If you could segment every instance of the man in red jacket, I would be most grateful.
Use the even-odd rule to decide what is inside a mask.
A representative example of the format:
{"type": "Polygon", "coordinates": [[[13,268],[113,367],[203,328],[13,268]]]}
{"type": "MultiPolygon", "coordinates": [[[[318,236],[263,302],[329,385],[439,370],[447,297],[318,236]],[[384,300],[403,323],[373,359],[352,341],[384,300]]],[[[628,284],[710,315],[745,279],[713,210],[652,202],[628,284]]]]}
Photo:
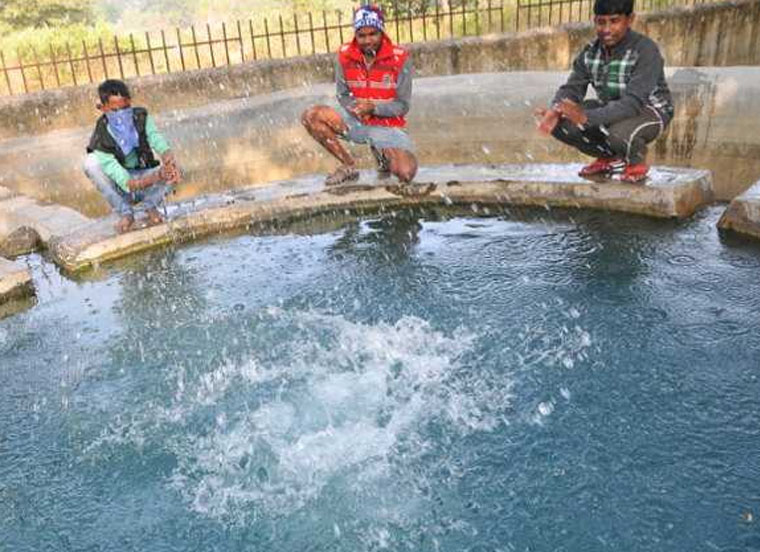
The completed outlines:
{"type": "Polygon", "coordinates": [[[403,48],[394,45],[384,31],[384,18],[380,7],[366,5],[354,11],[354,39],[340,47],[335,68],[338,105],[337,109],[323,105],[316,105],[306,110],[302,116],[302,122],[310,135],[342,164],[326,178],[326,186],[356,181],[360,177],[353,157],[339,140],[369,145],[378,163],[378,178],[394,175],[403,183],[411,182],[417,171],[417,161],[413,153],[413,145],[405,129],[405,116],[409,109],[411,96],[413,67],[409,53],[403,48]]]}

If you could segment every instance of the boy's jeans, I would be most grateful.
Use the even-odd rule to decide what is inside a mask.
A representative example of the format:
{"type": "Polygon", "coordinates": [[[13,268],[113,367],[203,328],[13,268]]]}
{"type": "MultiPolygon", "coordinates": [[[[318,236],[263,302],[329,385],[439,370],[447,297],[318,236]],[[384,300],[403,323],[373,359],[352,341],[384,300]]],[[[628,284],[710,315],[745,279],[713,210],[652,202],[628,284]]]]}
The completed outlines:
{"type": "MultiPolygon", "coordinates": [[[[104,173],[95,155],[90,153],[85,160],[84,167],[85,174],[96,186],[115,212],[122,216],[134,216],[133,206],[141,202],[145,209],[156,209],[162,206],[170,187],[161,181],[146,189],[130,192],[125,192],[108,176],[104,173]]],[[[137,170],[128,169],[131,177],[136,179],[141,178],[159,170],[159,166],[151,169],[137,170]]]]}

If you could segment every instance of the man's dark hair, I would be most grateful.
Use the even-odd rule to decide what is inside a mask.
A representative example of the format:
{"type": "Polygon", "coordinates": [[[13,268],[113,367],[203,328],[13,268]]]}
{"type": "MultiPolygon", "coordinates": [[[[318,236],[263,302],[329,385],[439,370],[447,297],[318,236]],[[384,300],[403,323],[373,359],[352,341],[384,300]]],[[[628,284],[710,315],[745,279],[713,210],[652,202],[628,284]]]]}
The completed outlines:
{"type": "Polygon", "coordinates": [[[110,96],[120,96],[126,98],[131,98],[129,90],[127,86],[123,81],[115,79],[109,79],[102,82],[98,87],[98,95],[102,104],[107,103],[110,96]]]}
{"type": "Polygon", "coordinates": [[[628,16],[633,13],[634,5],[634,0],[595,0],[594,7],[594,14],[597,15],[621,15],[620,14],[628,16]]]}

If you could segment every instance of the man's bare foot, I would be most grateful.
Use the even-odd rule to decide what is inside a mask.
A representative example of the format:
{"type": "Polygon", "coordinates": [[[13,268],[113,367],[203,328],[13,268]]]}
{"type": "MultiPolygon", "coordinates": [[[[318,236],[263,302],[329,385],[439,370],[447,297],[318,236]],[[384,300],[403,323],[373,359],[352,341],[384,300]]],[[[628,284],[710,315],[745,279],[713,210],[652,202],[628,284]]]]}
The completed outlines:
{"type": "Polygon", "coordinates": [[[146,212],[149,226],[154,226],[160,224],[164,222],[164,218],[157,209],[148,209],[146,212]]]}
{"type": "Polygon", "coordinates": [[[126,215],[121,217],[115,226],[116,231],[120,234],[126,233],[131,229],[134,224],[135,220],[132,215],[126,215]]]}

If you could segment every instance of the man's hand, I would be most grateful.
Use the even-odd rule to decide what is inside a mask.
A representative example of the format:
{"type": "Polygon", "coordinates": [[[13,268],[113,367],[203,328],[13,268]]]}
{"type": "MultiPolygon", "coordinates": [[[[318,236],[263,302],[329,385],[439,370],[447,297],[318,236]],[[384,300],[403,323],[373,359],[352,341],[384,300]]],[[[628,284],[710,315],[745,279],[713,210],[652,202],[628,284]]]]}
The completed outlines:
{"type": "Polygon", "coordinates": [[[578,104],[567,98],[557,104],[555,108],[560,114],[574,124],[579,126],[587,124],[588,118],[583,108],[578,104]]]}
{"type": "Polygon", "coordinates": [[[537,118],[537,129],[544,134],[551,134],[560,119],[560,112],[553,108],[549,109],[541,108],[534,109],[534,114],[537,118]]]}
{"type": "Polygon", "coordinates": [[[375,108],[375,104],[373,101],[364,99],[358,99],[353,107],[348,110],[360,120],[365,118],[373,113],[375,108]]]}
{"type": "Polygon", "coordinates": [[[172,152],[169,151],[162,155],[162,164],[159,170],[160,178],[168,184],[174,186],[180,183],[182,179],[182,173],[172,152]]]}

